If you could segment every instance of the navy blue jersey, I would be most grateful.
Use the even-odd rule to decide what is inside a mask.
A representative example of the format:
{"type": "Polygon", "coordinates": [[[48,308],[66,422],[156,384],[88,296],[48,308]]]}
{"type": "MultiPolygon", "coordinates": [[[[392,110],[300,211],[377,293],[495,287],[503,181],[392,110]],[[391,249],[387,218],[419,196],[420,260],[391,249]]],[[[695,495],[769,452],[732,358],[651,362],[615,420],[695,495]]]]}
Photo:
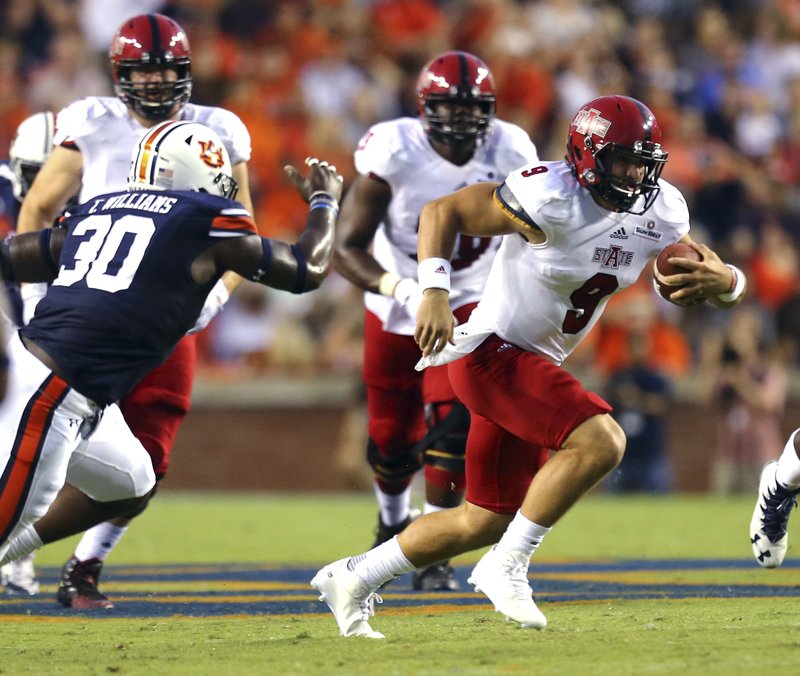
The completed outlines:
{"type": "Polygon", "coordinates": [[[257,230],[249,213],[238,202],[199,192],[142,191],[113,193],[96,197],[71,211],[63,222],[68,231],[60,259],[58,276],[38,306],[31,322],[20,330],[21,335],[32,339],[52,357],[70,386],[102,406],[113,402],[130,391],[145,374],[163,362],[175,345],[194,324],[218,275],[201,285],[192,280],[191,265],[200,254],[224,237],[255,235],[257,230]]]}

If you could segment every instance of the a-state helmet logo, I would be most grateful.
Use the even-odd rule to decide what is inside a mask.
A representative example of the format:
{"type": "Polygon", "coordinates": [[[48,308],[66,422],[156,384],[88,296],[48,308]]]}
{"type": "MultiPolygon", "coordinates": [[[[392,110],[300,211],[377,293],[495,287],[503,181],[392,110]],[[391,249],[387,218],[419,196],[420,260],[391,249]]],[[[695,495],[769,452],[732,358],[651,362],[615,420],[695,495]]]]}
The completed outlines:
{"type": "Polygon", "coordinates": [[[620,246],[612,245],[608,248],[596,247],[592,261],[600,263],[602,268],[618,269],[623,266],[628,268],[631,264],[634,252],[625,250],[620,246]]]}
{"type": "Polygon", "coordinates": [[[604,138],[606,135],[611,125],[611,121],[601,117],[600,111],[592,108],[588,110],[579,110],[573,122],[577,132],[584,135],[592,134],[604,138]]]}
{"type": "Polygon", "coordinates": [[[200,140],[199,143],[201,148],[201,152],[200,156],[203,162],[213,168],[219,168],[225,165],[225,160],[222,147],[218,148],[213,141],[206,141],[200,140]]]}

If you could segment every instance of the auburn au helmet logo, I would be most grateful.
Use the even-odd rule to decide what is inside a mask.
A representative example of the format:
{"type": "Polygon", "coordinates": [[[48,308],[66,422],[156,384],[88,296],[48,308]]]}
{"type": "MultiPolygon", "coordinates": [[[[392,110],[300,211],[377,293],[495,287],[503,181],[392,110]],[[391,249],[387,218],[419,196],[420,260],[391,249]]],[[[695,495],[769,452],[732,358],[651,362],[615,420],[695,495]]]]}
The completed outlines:
{"type": "Polygon", "coordinates": [[[201,151],[200,157],[204,163],[213,168],[219,168],[224,166],[225,160],[222,147],[217,147],[213,141],[207,141],[199,140],[201,151]]]}

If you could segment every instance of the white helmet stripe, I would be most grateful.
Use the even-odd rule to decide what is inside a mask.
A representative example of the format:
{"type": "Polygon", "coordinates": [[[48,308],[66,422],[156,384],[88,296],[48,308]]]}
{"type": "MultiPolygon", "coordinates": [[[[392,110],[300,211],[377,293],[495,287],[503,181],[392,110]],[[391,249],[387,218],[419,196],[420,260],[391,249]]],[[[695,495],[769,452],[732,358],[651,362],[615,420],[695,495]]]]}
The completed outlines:
{"type": "Polygon", "coordinates": [[[179,122],[167,121],[153,128],[139,143],[136,158],[134,163],[135,167],[134,175],[139,182],[155,185],[155,175],[156,164],[155,160],[159,148],[164,139],[171,133],[189,122],[179,122]]]}

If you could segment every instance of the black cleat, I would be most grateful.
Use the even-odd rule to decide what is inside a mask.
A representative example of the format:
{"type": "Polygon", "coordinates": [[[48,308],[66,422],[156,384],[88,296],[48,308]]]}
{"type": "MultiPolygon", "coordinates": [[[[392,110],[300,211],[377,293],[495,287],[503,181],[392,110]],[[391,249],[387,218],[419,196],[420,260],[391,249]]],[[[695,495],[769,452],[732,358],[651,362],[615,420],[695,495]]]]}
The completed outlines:
{"type": "Polygon", "coordinates": [[[402,532],[412,522],[412,517],[410,516],[398,524],[391,526],[387,526],[384,524],[379,516],[377,528],[375,534],[375,540],[372,546],[374,548],[390,540],[395,536],[402,532]]]}
{"type": "Polygon", "coordinates": [[[57,600],[62,606],[79,609],[114,608],[113,603],[98,590],[98,581],[103,566],[103,562],[95,558],[80,562],[77,558],[73,557],[67,561],[62,569],[57,595],[57,600]]]}
{"type": "Polygon", "coordinates": [[[447,562],[441,562],[414,571],[412,586],[414,590],[423,591],[459,591],[460,585],[455,578],[453,567],[447,562]]]}

